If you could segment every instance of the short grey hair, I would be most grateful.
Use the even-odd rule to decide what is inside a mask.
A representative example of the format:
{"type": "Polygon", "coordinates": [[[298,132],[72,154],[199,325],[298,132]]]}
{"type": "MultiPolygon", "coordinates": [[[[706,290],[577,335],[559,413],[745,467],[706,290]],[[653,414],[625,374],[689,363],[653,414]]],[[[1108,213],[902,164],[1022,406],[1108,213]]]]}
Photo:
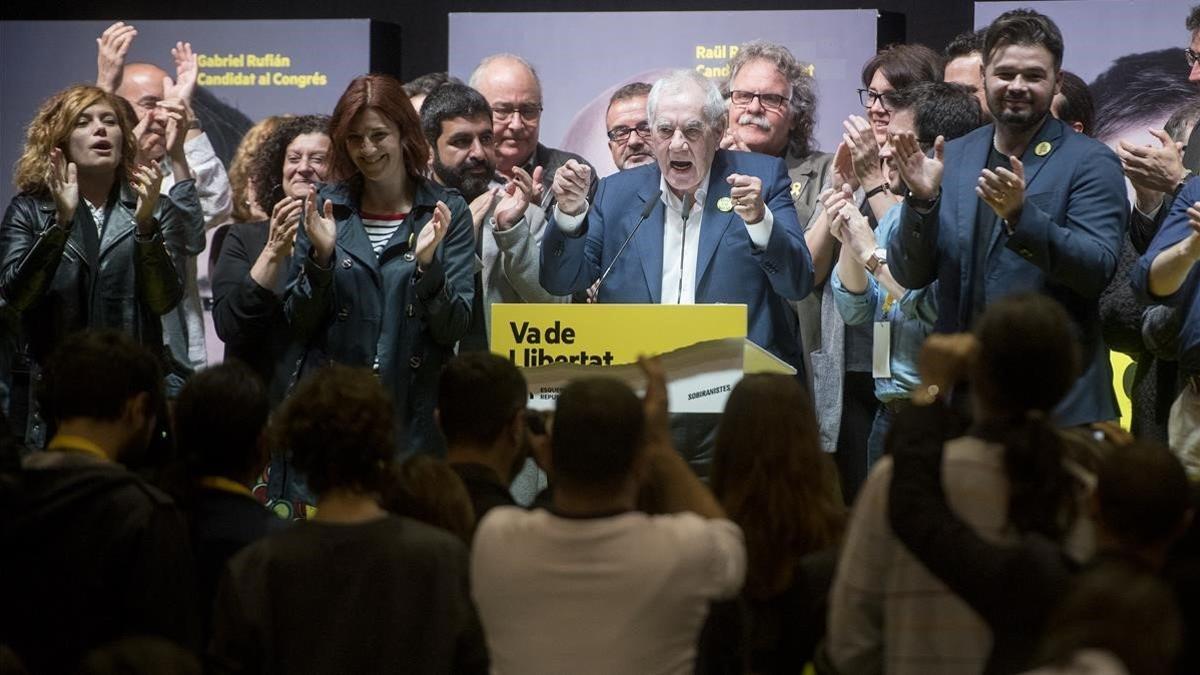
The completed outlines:
{"type": "Polygon", "coordinates": [[[727,105],[718,87],[708,78],[693,70],[681,69],[657,80],[653,85],[648,96],[647,105],[648,118],[653,122],[660,97],[665,93],[679,93],[689,84],[697,86],[703,94],[705,99],[701,111],[703,122],[713,131],[720,133],[725,131],[728,110],[727,105]]]}
{"type": "Polygon", "coordinates": [[[817,102],[815,80],[809,73],[809,68],[801,64],[785,46],[756,39],[742,46],[734,57],[729,61],[730,77],[723,85],[722,93],[728,97],[732,88],[732,82],[741,68],[751,61],[762,60],[772,64],[789,83],[791,91],[789,106],[792,117],[789,131],[788,154],[800,158],[806,157],[816,150],[813,134],[815,127],[817,102]]]}
{"type": "Polygon", "coordinates": [[[542,88],[539,75],[531,63],[522,57],[511,53],[499,53],[484,57],[470,75],[467,85],[477,90],[484,71],[493,64],[499,61],[508,61],[513,62],[523,67],[530,73],[537,87],[539,102],[542,98],[542,88]]]}

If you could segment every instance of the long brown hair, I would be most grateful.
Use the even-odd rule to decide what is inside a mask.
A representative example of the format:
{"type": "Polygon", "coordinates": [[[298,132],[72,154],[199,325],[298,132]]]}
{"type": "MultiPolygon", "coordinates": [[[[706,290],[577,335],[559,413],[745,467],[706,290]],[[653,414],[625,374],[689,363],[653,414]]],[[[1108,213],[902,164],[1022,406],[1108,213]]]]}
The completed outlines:
{"type": "Polygon", "coordinates": [[[731,392],[716,435],[712,488],[729,517],[743,529],[748,554],[747,591],[752,597],[766,598],[786,590],[791,585],[795,564],[802,555],[829,547],[840,540],[847,515],[840,492],[836,468],[821,449],[816,420],[809,397],[794,376],[774,374],[747,375],[731,392]]]}
{"type": "Polygon", "coordinates": [[[131,175],[136,162],[137,143],[132,130],[134,124],[123,101],[115,95],[91,85],[74,85],[55,94],[44,101],[27,128],[24,151],[14,167],[14,183],[19,191],[45,197],[49,192],[48,184],[51,167],[51,151],[57,146],[67,155],[67,141],[78,117],[89,107],[98,103],[107,103],[115,113],[122,135],[121,150],[121,162],[118,169],[118,180],[131,175]]]}
{"type": "Polygon", "coordinates": [[[422,176],[429,161],[429,148],[422,131],[420,120],[400,82],[391,76],[380,74],[368,74],[353,79],[336,104],[329,125],[332,148],[331,180],[346,180],[359,173],[346,149],[350,126],[355,117],[364,110],[373,108],[393,122],[398,128],[404,157],[405,167],[410,177],[422,176]]]}

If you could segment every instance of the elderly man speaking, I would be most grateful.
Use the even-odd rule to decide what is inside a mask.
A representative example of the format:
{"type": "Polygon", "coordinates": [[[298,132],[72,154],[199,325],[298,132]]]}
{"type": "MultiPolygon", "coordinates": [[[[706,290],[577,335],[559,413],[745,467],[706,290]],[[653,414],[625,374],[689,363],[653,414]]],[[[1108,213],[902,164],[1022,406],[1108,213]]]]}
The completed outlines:
{"type": "Polygon", "coordinates": [[[612,265],[611,271],[598,288],[597,302],[684,304],[705,303],[738,303],[748,305],[748,337],[797,369],[803,370],[802,347],[795,313],[786,303],[807,296],[813,284],[812,264],[789,192],[790,182],[782,160],[750,152],[733,152],[717,149],[726,127],[727,106],[716,87],[705,77],[685,69],[655,82],[647,102],[656,163],[624,171],[601,180],[592,204],[586,200],[591,168],[571,160],[556,172],[552,186],[557,202],[554,227],[548,227],[542,249],[541,283],[549,293],[564,295],[587,289],[612,265]],[[622,244],[643,218],[627,249],[616,258],[622,244]]]}

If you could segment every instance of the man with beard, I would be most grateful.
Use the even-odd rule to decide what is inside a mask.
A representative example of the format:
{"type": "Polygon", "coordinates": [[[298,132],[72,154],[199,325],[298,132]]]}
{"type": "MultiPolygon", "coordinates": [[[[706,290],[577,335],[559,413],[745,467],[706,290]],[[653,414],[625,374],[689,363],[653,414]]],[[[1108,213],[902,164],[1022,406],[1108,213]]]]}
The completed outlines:
{"type": "Polygon", "coordinates": [[[490,310],[492,302],[558,302],[567,300],[547,293],[539,283],[539,248],[546,220],[544,211],[531,201],[535,185],[543,174],[539,166],[530,173],[520,166],[512,166],[512,177],[507,180],[497,175],[494,131],[488,101],[477,91],[463,84],[447,83],[432,91],[424,101],[421,114],[423,131],[432,148],[432,162],[435,180],[442,185],[458,189],[472,206],[476,235],[476,248],[481,264],[476,304],[472,327],[462,344],[467,348],[486,349],[490,332],[490,310]],[[493,181],[502,183],[503,187],[489,187],[493,181]]]}
{"type": "MultiPolygon", "coordinates": [[[[129,102],[139,121],[139,154],[149,161],[159,162],[164,174],[162,189],[164,193],[178,180],[171,174],[169,162],[165,162],[166,109],[172,104],[185,106],[191,123],[184,146],[188,164],[195,179],[206,231],[226,222],[232,210],[231,189],[226,171],[192,109],[199,69],[197,59],[189,43],[180,42],[170,51],[177,70],[174,79],[157,66],[146,63],[125,63],[125,57],[138,31],[132,26],[118,21],[106,29],[98,39],[98,63],[97,86],[120,96],[129,102]]],[[[164,337],[173,357],[186,371],[182,375],[203,367],[207,362],[204,317],[200,298],[198,256],[205,249],[205,236],[202,230],[189,237],[190,246],[186,250],[172,251],[185,285],[184,297],[174,311],[163,317],[164,337]]],[[[168,396],[177,392],[176,379],[168,375],[168,396]]],[[[206,288],[208,271],[205,263],[203,273],[206,288]]]]}
{"type": "Polygon", "coordinates": [[[1030,10],[1014,10],[1001,15],[987,29],[983,53],[985,90],[995,122],[950,143],[937,138],[932,158],[922,153],[915,133],[894,134],[891,139],[898,169],[911,194],[902,207],[900,227],[889,243],[887,262],[897,282],[909,289],[923,288],[937,281],[939,313],[935,329],[940,332],[966,331],[991,302],[1014,293],[1037,291],[1058,299],[1074,320],[1084,352],[1084,371],[1056,410],[1056,421],[1067,426],[1115,419],[1118,415],[1108,354],[1101,339],[1098,300],[1114,274],[1129,212],[1120,165],[1115,154],[1096,140],[1068,131],[1069,127],[1049,114],[1053,97],[1060,89],[1063,46],[1060,30],[1048,17],[1030,10]]]}
{"type": "Polygon", "coordinates": [[[650,142],[651,132],[647,116],[647,99],[651,88],[650,84],[643,82],[633,82],[620,87],[611,97],[606,113],[606,132],[609,139],[609,147],[613,161],[618,170],[624,170],[655,162],[650,142]]]}
{"type": "Polygon", "coordinates": [[[983,85],[981,50],[983,46],[985,30],[966,31],[954,37],[943,51],[945,62],[943,70],[943,81],[965,85],[971,88],[978,99],[983,117],[988,122],[992,121],[991,113],[987,108],[986,94],[983,85]]]}

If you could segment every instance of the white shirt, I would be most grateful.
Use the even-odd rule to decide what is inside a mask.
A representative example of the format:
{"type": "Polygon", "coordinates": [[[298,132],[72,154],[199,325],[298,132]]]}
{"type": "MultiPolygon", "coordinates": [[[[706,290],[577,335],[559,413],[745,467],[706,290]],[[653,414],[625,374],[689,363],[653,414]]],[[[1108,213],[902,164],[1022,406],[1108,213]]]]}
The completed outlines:
{"type": "Polygon", "coordinates": [[[513,507],[494,507],[479,524],[471,552],[471,590],[486,635],[494,675],[689,674],[693,672],[697,640],[711,600],[733,597],[742,587],[746,562],[742,531],[734,522],[722,519],[705,519],[693,513],[652,516],[639,512],[584,519],[562,518],[542,509],[527,511],[513,507]]]}
{"type": "MultiPolygon", "coordinates": [[[[665,181],[665,176],[660,177],[661,198],[666,208],[663,233],[663,246],[662,283],[660,289],[660,303],[665,304],[695,304],[696,279],[700,234],[704,211],[707,205],[707,193],[710,177],[707,170],[695,194],[695,203],[684,228],[682,220],[682,200],[677,197],[665,181]],[[683,274],[682,291],[679,283],[683,274]]],[[[763,219],[756,224],[744,224],[753,245],[760,250],[768,246],[773,225],[773,216],[769,208],[765,206],[763,219]]],[[[572,216],[560,213],[556,204],[554,211],[554,218],[560,230],[572,236],[581,226],[591,205],[585,203],[585,209],[579,214],[572,216]]]]}

